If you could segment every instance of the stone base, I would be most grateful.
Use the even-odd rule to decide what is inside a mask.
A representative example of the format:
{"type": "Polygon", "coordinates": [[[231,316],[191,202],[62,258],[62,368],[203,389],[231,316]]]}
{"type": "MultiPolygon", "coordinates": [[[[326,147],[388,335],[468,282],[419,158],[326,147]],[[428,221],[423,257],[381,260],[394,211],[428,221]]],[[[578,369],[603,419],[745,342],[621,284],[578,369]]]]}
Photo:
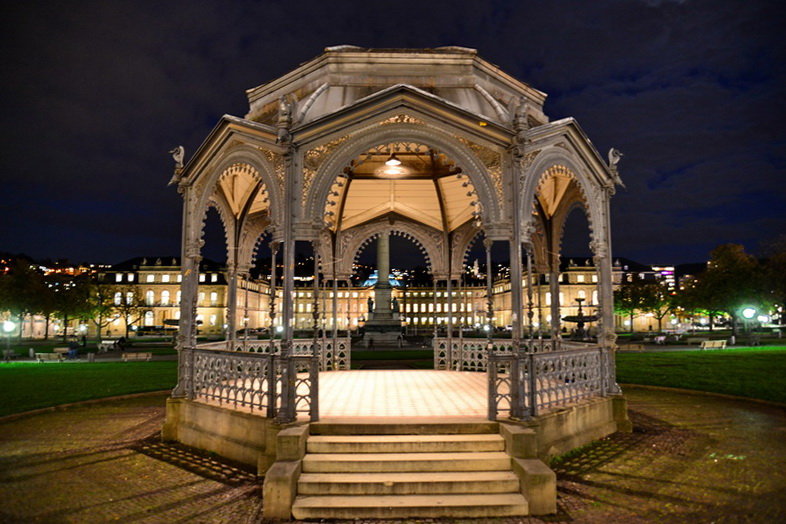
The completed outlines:
{"type": "Polygon", "coordinates": [[[168,398],[167,403],[167,416],[162,432],[162,441],[176,441],[189,446],[215,453],[220,456],[257,468],[258,475],[262,475],[276,461],[276,436],[285,426],[279,425],[275,421],[256,414],[240,412],[227,407],[214,406],[181,398],[168,398]]]}

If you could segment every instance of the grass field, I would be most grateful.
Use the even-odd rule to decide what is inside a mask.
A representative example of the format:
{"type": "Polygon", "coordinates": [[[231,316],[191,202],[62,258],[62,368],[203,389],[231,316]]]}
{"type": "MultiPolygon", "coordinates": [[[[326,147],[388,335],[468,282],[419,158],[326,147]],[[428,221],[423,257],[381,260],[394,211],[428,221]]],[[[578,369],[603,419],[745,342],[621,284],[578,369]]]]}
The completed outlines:
{"type": "Polygon", "coordinates": [[[171,389],[176,385],[177,375],[177,361],[153,361],[149,362],[108,363],[56,362],[40,364],[35,362],[4,363],[0,365],[0,416],[69,403],[134,393],[171,389]]]}
{"type": "MultiPolygon", "coordinates": [[[[752,348],[739,348],[714,351],[690,351],[617,354],[617,378],[619,383],[648,385],[696,390],[777,402],[786,404],[786,346],[763,346],[752,348]]],[[[128,394],[172,389],[176,385],[177,365],[175,361],[131,362],[70,362],[41,364],[28,361],[0,364],[0,416],[69,403],[128,394]]],[[[352,351],[352,360],[403,360],[421,362],[427,367],[431,366],[432,351],[428,350],[386,351],[359,351],[352,351]]],[[[161,353],[168,353],[172,350],[161,348],[161,353]]]]}
{"type": "Polygon", "coordinates": [[[699,351],[643,353],[617,353],[617,378],[619,383],[648,385],[696,390],[777,402],[786,404],[786,349],[782,346],[763,346],[712,351],[699,351]]]}

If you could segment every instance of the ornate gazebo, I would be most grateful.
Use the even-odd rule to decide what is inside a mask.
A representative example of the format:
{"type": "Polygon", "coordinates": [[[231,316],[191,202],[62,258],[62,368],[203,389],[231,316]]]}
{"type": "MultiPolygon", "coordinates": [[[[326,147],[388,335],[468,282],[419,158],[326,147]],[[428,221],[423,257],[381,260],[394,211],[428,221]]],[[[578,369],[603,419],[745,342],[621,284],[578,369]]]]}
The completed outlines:
{"type": "MultiPolygon", "coordinates": [[[[174,152],[178,163],[173,181],[184,198],[182,241],[182,297],[180,321],[178,383],[173,393],[164,437],[214,449],[224,439],[221,453],[244,460],[233,427],[261,423],[261,442],[250,446],[269,458],[258,460],[262,471],[272,462],[273,433],[300,416],[312,421],[319,420],[319,372],[349,369],[350,342],[334,333],[317,335],[318,296],[329,292],[335,317],[338,286],[349,280],[358,251],[372,239],[402,234],[420,246],[432,275],[451,303],[470,245],[482,237],[489,268],[493,243],[508,245],[511,265],[512,338],[463,339],[448,322],[447,336],[434,338],[435,369],[475,371],[488,374],[488,419],[530,421],[557,407],[619,398],[615,378],[609,202],[619,181],[616,166],[618,154],[612,150],[607,164],[572,117],[551,122],[542,109],[547,95],[515,79],[478,56],[475,50],[457,47],[416,50],[328,47],[324,53],[280,78],[247,91],[250,111],[243,117],[225,116],[183,166],[182,150],[174,152]],[[533,330],[533,275],[550,275],[551,296],[559,297],[559,255],[563,227],[570,212],[578,207],[587,215],[598,285],[598,343],[574,345],[560,339],[559,301],[552,301],[550,337],[536,337],[533,330]],[[227,341],[198,347],[196,313],[200,253],[208,208],[216,208],[225,227],[229,289],[227,341]],[[252,344],[235,336],[243,312],[236,282],[247,278],[262,239],[269,238],[274,260],[271,278],[271,317],[281,320],[282,337],[252,344]],[[295,244],[314,253],[314,337],[295,339],[293,325],[295,244]],[[202,414],[201,400],[210,404],[211,415],[202,414]],[[223,416],[246,418],[216,423],[223,416]],[[283,274],[276,275],[276,260],[283,266],[283,274]]],[[[487,271],[488,321],[493,319],[491,271],[487,271]]],[[[588,439],[603,433],[584,428],[588,439]]],[[[606,419],[595,426],[614,429],[606,419]]]]}

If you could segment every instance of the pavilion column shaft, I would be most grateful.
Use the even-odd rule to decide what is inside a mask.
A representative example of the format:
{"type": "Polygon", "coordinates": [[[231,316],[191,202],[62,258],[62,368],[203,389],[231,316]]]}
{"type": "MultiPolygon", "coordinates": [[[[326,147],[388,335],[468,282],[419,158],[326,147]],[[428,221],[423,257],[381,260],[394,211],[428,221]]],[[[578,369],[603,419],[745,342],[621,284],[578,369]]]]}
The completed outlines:
{"type": "Polygon", "coordinates": [[[192,393],[193,373],[193,351],[196,346],[197,332],[197,325],[196,321],[197,311],[198,286],[201,243],[200,237],[201,223],[193,209],[193,188],[187,186],[184,190],[183,225],[181,247],[181,292],[179,333],[177,339],[178,361],[178,381],[173,393],[173,397],[190,397],[192,393]]]}
{"type": "Polygon", "coordinates": [[[523,281],[522,268],[521,243],[515,238],[510,244],[510,264],[511,296],[511,313],[512,339],[517,342],[522,337],[523,329],[523,308],[522,285],[523,281]]]}
{"type": "Polygon", "coordinates": [[[227,331],[228,349],[234,350],[236,341],[237,298],[238,278],[237,267],[232,267],[228,273],[229,278],[226,301],[226,318],[225,322],[227,326],[227,331]]]}
{"type": "Polygon", "coordinates": [[[552,269],[549,279],[549,286],[551,298],[550,312],[551,316],[551,322],[552,340],[558,339],[560,335],[561,324],[560,320],[561,314],[560,302],[559,267],[557,264],[557,267],[552,269]]]}
{"type": "Polygon", "coordinates": [[[387,318],[392,314],[391,305],[391,288],[389,283],[390,265],[389,233],[381,233],[377,240],[377,260],[378,278],[375,287],[375,298],[374,311],[375,319],[380,318],[387,318]]]}

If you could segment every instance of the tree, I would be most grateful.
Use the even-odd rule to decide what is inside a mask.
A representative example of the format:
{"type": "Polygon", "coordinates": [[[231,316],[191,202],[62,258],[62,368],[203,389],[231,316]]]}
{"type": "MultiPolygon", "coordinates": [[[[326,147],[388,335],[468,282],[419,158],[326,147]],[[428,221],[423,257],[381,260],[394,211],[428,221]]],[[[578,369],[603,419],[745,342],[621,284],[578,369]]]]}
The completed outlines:
{"type": "Polygon", "coordinates": [[[617,313],[628,316],[630,321],[630,332],[632,333],[634,329],[634,319],[637,313],[642,310],[643,300],[643,291],[644,281],[640,280],[635,280],[631,282],[623,282],[618,289],[614,291],[614,309],[617,313]]]}
{"type": "MultiPolygon", "coordinates": [[[[8,312],[11,318],[17,318],[20,325],[27,316],[39,313],[43,308],[43,298],[45,294],[45,287],[42,276],[39,272],[34,269],[29,261],[20,258],[15,261],[9,271],[0,277],[0,311],[8,312]]],[[[19,337],[21,338],[22,330],[20,326],[19,337]]]]}
{"type": "Polygon", "coordinates": [[[93,282],[91,284],[89,305],[90,311],[90,318],[95,325],[98,338],[100,340],[102,330],[110,324],[113,320],[112,315],[116,308],[114,301],[114,297],[117,286],[104,285],[93,282]]]}
{"type": "Polygon", "coordinates": [[[125,338],[128,338],[130,326],[140,321],[148,309],[145,304],[139,287],[134,285],[122,285],[118,286],[113,286],[113,296],[119,297],[119,299],[113,299],[114,309],[125,319],[125,338]]]}
{"type": "Polygon", "coordinates": [[[764,263],[764,276],[766,288],[769,293],[772,304],[780,307],[780,316],[778,320],[780,325],[784,324],[784,319],[783,315],[786,308],[786,234],[782,234],[774,240],[769,243],[765,250],[766,259],[764,263]]]}
{"type": "Polygon", "coordinates": [[[762,308],[766,306],[768,299],[764,291],[763,271],[757,259],[751,255],[745,253],[743,246],[735,244],[724,244],[717,247],[711,252],[707,270],[701,274],[696,284],[696,296],[702,307],[710,311],[723,311],[732,318],[734,333],[737,334],[740,311],[746,305],[762,308]]]}
{"type": "Polygon", "coordinates": [[[55,309],[62,319],[64,324],[63,339],[66,340],[68,335],[68,325],[70,320],[81,318],[85,319],[90,317],[91,307],[91,300],[90,295],[92,287],[92,283],[87,275],[82,275],[72,278],[63,275],[58,280],[58,285],[54,288],[55,298],[55,309]]]}
{"type": "Polygon", "coordinates": [[[667,289],[659,282],[654,281],[649,281],[641,286],[641,310],[645,313],[651,313],[653,317],[657,319],[658,323],[658,332],[662,332],[662,322],[666,315],[670,314],[674,309],[675,305],[673,300],[667,289]]]}

